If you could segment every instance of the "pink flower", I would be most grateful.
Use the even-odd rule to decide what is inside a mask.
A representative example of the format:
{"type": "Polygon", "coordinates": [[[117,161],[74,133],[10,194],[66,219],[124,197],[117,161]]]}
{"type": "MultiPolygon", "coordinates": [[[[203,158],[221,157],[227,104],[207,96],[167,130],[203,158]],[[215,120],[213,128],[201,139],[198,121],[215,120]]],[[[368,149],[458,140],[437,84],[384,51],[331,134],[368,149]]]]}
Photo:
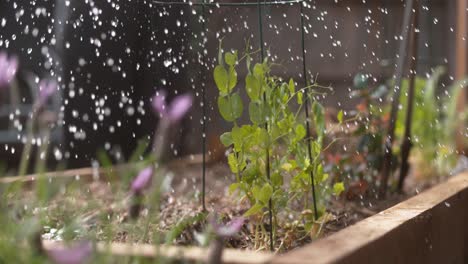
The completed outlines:
{"type": "Polygon", "coordinates": [[[18,67],[19,63],[17,58],[13,56],[8,59],[8,57],[6,53],[2,52],[0,52],[0,87],[6,86],[8,84],[12,81],[16,74],[18,67]]]}
{"type": "Polygon", "coordinates": [[[166,92],[163,90],[156,92],[152,102],[153,108],[156,113],[159,113],[162,118],[168,118],[172,122],[176,122],[183,118],[183,117],[191,107],[193,99],[192,95],[187,93],[174,98],[170,105],[167,105],[166,100],[166,92]]]}
{"type": "Polygon", "coordinates": [[[87,241],[82,241],[78,243],[66,248],[60,248],[47,250],[46,254],[51,261],[57,264],[82,264],[86,262],[90,256],[93,250],[92,242],[87,241]]]}
{"type": "Polygon", "coordinates": [[[245,219],[241,217],[236,217],[238,218],[233,218],[229,223],[225,225],[221,225],[218,223],[213,219],[212,218],[211,224],[214,230],[215,234],[219,237],[224,238],[228,238],[233,236],[240,231],[242,227],[244,224],[245,219]]]}
{"type": "Polygon", "coordinates": [[[39,84],[39,100],[46,101],[50,98],[50,96],[54,94],[56,92],[58,84],[57,83],[55,80],[41,80],[39,84]]]}
{"type": "Polygon", "coordinates": [[[39,82],[39,94],[36,103],[35,102],[37,110],[46,104],[48,99],[57,91],[58,85],[56,81],[54,80],[50,80],[44,79],[39,82]]]}
{"type": "Polygon", "coordinates": [[[153,174],[153,170],[152,167],[148,167],[140,171],[136,178],[135,178],[131,184],[131,191],[135,194],[141,194],[142,191],[150,186],[153,174]]]}

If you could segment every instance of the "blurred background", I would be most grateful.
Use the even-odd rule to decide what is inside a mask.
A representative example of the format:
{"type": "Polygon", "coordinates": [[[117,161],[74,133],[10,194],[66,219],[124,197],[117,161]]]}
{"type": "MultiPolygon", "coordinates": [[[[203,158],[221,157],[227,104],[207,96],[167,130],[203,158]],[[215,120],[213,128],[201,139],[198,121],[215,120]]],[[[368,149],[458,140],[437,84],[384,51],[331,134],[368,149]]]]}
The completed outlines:
{"type": "MultiPolygon", "coordinates": [[[[0,157],[8,168],[16,168],[21,151],[23,130],[20,124],[25,120],[32,101],[33,87],[41,78],[54,78],[59,82],[60,88],[49,108],[58,115],[59,123],[52,135],[53,147],[51,153],[54,162],[64,163],[68,167],[89,167],[99,149],[108,151],[114,160],[125,160],[136,146],[138,139],[151,138],[158,121],[151,109],[151,99],[156,90],[165,89],[169,94],[169,99],[178,94],[190,92],[195,96],[193,108],[186,121],[176,133],[181,136],[174,143],[174,157],[201,152],[201,87],[205,84],[208,100],[207,137],[210,154],[217,155],[219,134],[227,128],[216,110],[216,96],[218,92],[213,82],[212,73],[218,52],[219,40],[223,39],[223,48],[243,51],[249,42],[253,51],[259,48],[257,11],[255,7],[207,7],[206,33],[203,33],[200,6],[161,5],[148,1],[95,1],[1,0],[0,5],[0,50],[18,57],[20,61],[17,84],[20,102],[11,102],[11,96],[0,95],[0,157]],[[207,65],[202,65],[203,55],[207,65]]],[[[334,89],[322,101],[328,107],[350,109],[356,104],[348,97],[356,73],[367,73],[376,84],[393,76],[402,21],[403,0],[333,0],[306,1],[305,15],[306,33],[306,61],[309,78],[334,89]]],[[[434,66],[445,65],[449,71],[444,81],[448,83],[467,75],[467,1],[421,0],[419,57],[417,69],[418,76],[426,76],[434,66]]],[[[292,77],[301,85],[302,61],[299,5],[278,5],[264,8],[263,31],[267,52],[280,66],[275,69],[275,73],[286,78],[292,77]]],[[[241,81],[245,72],[244,65],[239,65],[241,81]]]]}

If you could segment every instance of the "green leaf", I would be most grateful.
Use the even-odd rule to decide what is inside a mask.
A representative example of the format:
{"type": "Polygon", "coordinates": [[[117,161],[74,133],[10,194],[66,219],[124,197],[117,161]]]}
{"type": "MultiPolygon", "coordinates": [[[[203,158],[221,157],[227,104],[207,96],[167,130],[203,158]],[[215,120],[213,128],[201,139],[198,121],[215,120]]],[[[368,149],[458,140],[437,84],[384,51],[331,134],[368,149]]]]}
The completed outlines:
{"type": "Polygon", "coordinates": [[[219,111],[222,117],[227,121],[231,122],[235,120],[233,117],[230,104],[229,97],[224,96],[220,96],[218,99],[218,105],[219,111]]]}
{"type": "Polygon", "coordinates": [[[293,168],[292,164],[288,162],[286,162],[282,164],[281,167],[281,168],[287,172],[291,171],[293,168]]]}
{"type": "Polygon", "coordinates": [[[324,135],[325,129],[325,121],[323,107],[318,102],[314,101],[314,102],[312,105],[312,111],[314,116],[315,126],[318,137],[319,138],[320,138],[324,135]]]}
{"type": "Polygon", "coordinates": [[[241,117],[243,110],[243,105],[242,100],[239,94],[238,93],[234,93],[231,98],[231,102],[233,115],[233,118],[236,119],[240,117],[241,117]]]}
{"type": "Polygon", "coordinates": [[[295,84],[293,79],[291,78],[289,81],[289,83],[288,88],[291,95],[295,93],[295,84]]]}
{"type": "Polygon", "coordinates": [[[335,196],[337,196],[341,194],[345,189],[344,187],[344,183],[342,182],[337,182],[339,183],[335,183],[333,187],[333,192],[335,196]]]}
{"type": "Polygon", "coordinates": [[[319,164],[316,169],[315,174],[315,181],[318,183],[320,183],[326,180],[326,178],[324,176],[323,169],[323,165],[321,164],[319,164]]]}
{"type": "Polygon", "coordinates": [[[263,208],[263,205],[256,203],[258,204],[256,204],[250,208],[247,212],[245,212],[243,216],[246,217],[251,216],[257,214],[261,212],[263,208]]]}
{"type": "Polygon", "coordinates": [[[337,115],[337,118],[340,124],[341,123],[343,122],[343,110],[340,110],[337,115]]]}
{"type": "Polygon", "coordinates": [[[149,143],[149,140],[147,139],[142,139],[140,140],[139,140],[136,148],[131,155],[128,161],[131,163],[139,162],[144,155],[149,143]]]}
{"type": "Polygon", "coordinates": [[[228,156],[228,163],[230,168],[233,173],[237,173],[243,170],[246,164],[245,161],[240,164],[237,158],[234,153],[230,153],[228,156]]]}
{"type": "Polygon", "coordinates": [[[300,105],[304,104],[303,103],[303,92],[301,91],[302,92],[298,92],[297,95],[297,103],[300,105]]]}
{"type": "Polygon", "coordinates": [[[229,147],[232,143],[233,145],[233,140],[231,132],[227,132],[223,133],[220,137],[220,140],[225,147],[229,147]]]}
{"type": "Polygon", "coordinates": [[[261,124],[265,122],[264,115],[262,110],[262,106],[259,103],[255,102],[250,102],[249,107],[249,112],[250,120],[255,124],[261,124]]]}
{"type": "Polygon", "coordinates": [[[228,65],[232,66],[236,65],[237,61],[238,57],[237,59],[237,52],[231,53],[232,52],[227,52],[225,55],[225,61],[228,65]]]}
{"type": "Polygon", "coordinates": [[[264,67],[262,64],[256,63],[258,64],[255,64],[253,72],[254,76],[259,80],[263,80],[265,74],[264,67]]]}
{"type": "Polygon", "coordinates": [[[283,184],[283,178],[281,174],[279,173],[273,173],[271,176],[271,181],[274,186],[282,186],[283,184]]]}
{"type": "Polygon", "coordinates": [[[239,172],[238,169],[238,164],[237,159],[234,153],[230,153],[228,156],[228,163],[230,168],[233,173],[237,173],[239,172]]]}
{"type": "Polygon", "coordinates": [[[178,221],[176,225],[174,225],[166,235],[165,240],[166,244],[170,244],[174,243],[174,240],[178,238],[188,227],[195,225],[206,219],[207,215],[207,213],[199,213],[194,216],[184,217],[180,220],[178,221]]]}
{"type": "Polygon", "coordinates": [[[226,70],[223,66],[219,65],[215,67],[214,72],[214,78],[216,85],[220,92],[224,95],[228,94],[228,74],[226,70]]]}
{"type": "Polygon", "coordinates": [[[234,126],[232,129],[231,134],[234,146],[234,150],[238,152],[241,151],[241,148],[243,144],[245,138],[243,137],[241,129],[237,126],[234,126]]]}
{"type": "Polygon", "coordinates": [[[256,199],[264,204],[267,204],[273,193],[273,189],[271,185],[267,183],[262,187],[262,188],[256,197],[255,197],[256,199]]]}
{"type": "Polygon", "coordinates": [[[314,157],[315,155],[319,155],[321,151],[322,147],[322,145],[317,141],[313,141],[312,144],[312,149],[314,157]]]}
{"type": "Polygon", "coordinates": [[[229,70],[229,74],[228,78],[229,82],[228,87],[228,92],[230,93],[237,84],[238,78],[237,72],[233,66],[230,66],[229,70]]]}
{"type": "Polygon", "coordinates": [[[298,124],[295,129],[296,139],[298,141],[302,139],[306,136],[306,130],[302,124],[298,124]]]}
{"type": "Polygon", "coordinates": [[[239,95],[240,94],[235,93],[230,96],[220,96],[218,99],[218,106],[220,113],[225,120],[229,122],[233,122],[234,121],[242,115],[243,107],[242,101],[239,95]]]}
{"type": "Polygon", "coordinates": [[[236,183],[238,182],[231,184],[228,189],[229,194],[231,194],[235,192],[240,186],[240,183],[236,183]]]}
{"type": "Polygon", "coordinates": [[[250,74],[246,76],[246,90],[249,97],[252,101],[260,100],[259,99],[260,97],[261,83],[256,77],[250,74]]]}

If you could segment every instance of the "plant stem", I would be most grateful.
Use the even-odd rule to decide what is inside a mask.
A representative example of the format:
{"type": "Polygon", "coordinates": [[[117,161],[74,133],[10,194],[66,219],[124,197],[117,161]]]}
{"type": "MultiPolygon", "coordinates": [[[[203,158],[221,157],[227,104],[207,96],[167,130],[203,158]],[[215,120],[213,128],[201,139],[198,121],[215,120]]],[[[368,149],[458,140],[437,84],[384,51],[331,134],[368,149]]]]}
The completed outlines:
{"type": "Polygon", "coordinates": [[[27,131],[26,138],[26,143],[23,149],[20,162],[19,169],[19,176],[23,176],[27,173],[32,146],[32,139],[34,135],[34,125],[36,117],[36,112],[33,108],[33,111],[31,115],[31,117],[27,122],[26,127],[27,131]]]}
{"type": "Polygon", "coordinates": [[[35,172],[38,173],[43,173],[45,172],[49,146],[50,134],[50,130],[46,128],[43,128],[42,135],[42,140],[41,145],[36,154],[36,159],[35,172]],[[43,152],[44,156],[43,160],[41,157],[43,152]]]}
{"type": "Polygon", "coordinates": [[[162,117],[159,121],[159,122],[154,135],[153,145],[152,148],[154,156],[154,160],[159,163],[160,162],[162,162],[162,159],[167,152],[168,145],[168,141],[172,126],[171,125],[171,121],[166,117],[162,117]]]}

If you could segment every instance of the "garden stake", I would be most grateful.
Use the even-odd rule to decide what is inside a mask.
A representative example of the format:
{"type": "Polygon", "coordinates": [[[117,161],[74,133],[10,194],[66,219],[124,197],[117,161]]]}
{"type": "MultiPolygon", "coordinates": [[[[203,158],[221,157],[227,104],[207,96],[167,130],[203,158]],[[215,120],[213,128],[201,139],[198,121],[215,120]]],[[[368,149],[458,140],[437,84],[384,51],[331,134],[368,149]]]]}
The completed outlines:
{"type": "Polygon", "coordinates": [[[418,47],[419,33],[416,32],[416,30],[419,26],[419,9],[418,0],[416,0],[415,12],[412,18],[411,39],[411,55],[412,57],[410,61],[409,85],[408,90],[407,108],[405,124],[405,128],[403,140],[401,147],[401,163],[399,179],[398,184],[398,191],[402,191],[405,178],[406,178],[410,165],[408,161],[409,154],[411,150],[412,146],[411,134],[412,118],[414,101],[415,78],[416,74],[418,57],[418,47]]]}
{"type": "MultiPolygon", "coordinates": [[[[308,85],[306,66],[305,45],[305,31],[303,6],[302,2],[300,6],[301,28],[301,42],[303,62],[303,71],[304,87],[307,87],[308,85]]],[[[309,113],[309,98],[308,93],[305,98],[305,104],[306,126],[306,131],[308,152],[309,158],[312,161],[311,138],[309,119],[310,118],[309,113]]],[[[314,216],[316,221],[318,218],[318,213],[316,201],[315,185],[313,172],[311,169],[310,175],[312,191],[314,211],[314,216]]]]}
{"type": "Polygon", "coordinates": [[[394,88],[394,94],[392,100],[390,119],[387,136],[385,140],[384,154],[383,161],[380,187],[379,192],[379,196],[381,199],[385,197],[387,189],[388,179],[393,166],[393,160],[392,145],[394,140],[394,136],[400,96],[402,79],[404,70],[405,60],[407,53],[408,39],[410,31],[410,26],[414,3],[414,0],[407,0],[404,12],[403,23],[401,31],[402,36],[399,49],[399,56],[397,62],[394,79],[395,79],[394,88]]]}
{"type": "MultiPolygon", "coordinates": [[[[201,90],[202,98],[202,208],[203,212],[206,212],[205,193],[206,189],[206,119],[207,121],[206,114],[206,78],[204,74],[202,74],[202,92],[201,90]]],[[[203,34],[207,34],[205,19],[206,19],[205,12],[205,0],[202,0],[202,30],[203,34]]],[[[205,47],[205,38],[202,38],[203,43],[202,44],[202,70],[205,66],[206,68],[205,53],[204,55],[205,47]]]]}
{"type": "MultiPolygon", "coordinates": [[[[262,9],[260,4],[260,0],[257,0],[258,20],[259,31],[259,35],[261,54],[261,61],[263,64],[264,58],[264,50],[263,35],[262,14],[262,9]]],[[[272,200],[270,197],[269,202],[269,223],[270,227],[269,231],[270,239],[270,250],[274,252],[273,231],[272,200]]],[[[270,182],[270,166],[269,147],[267,143],[266,152],[266,168],[267,178],[270,182]]],[[[268,133],[268,122],[265,123],[265,128],[268,133]]],[[[263,97],[264,102],[266,102],[266,95],[264,92],[263,97]]]]}

